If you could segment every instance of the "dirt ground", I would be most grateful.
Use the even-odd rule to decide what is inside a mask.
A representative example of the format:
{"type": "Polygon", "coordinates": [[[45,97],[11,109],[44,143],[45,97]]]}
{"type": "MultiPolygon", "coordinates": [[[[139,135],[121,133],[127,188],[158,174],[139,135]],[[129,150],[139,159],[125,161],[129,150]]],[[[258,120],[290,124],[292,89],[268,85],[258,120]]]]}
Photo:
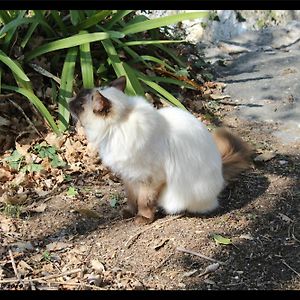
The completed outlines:
{"type": "MultiPolygon", "coordinates": [[[[70,173],[67,181],[60,182],[53,188],[50,181],[48,191],[38,196],[31,196],[31,202],[25,205],[16,219],[2,209],[0,216],[0,289],[92,289],[219,290],[300,290],[300,187],[299,183],[300,165],[299,145],[283,146],[272,137],[272,126],[267,124],[243,121],[229,117],[226,113],[233,108],[227,105],[220,105],[217,115],[218,125],[227,127],[253,145],[256,150],[256,156],[263,154],[261,161],[254,162],[252,168],[227,187],[220,196],[220,208],[209,216],[166,216],[159,212],[156,221],[150,225],[139,226],[134,224],[132,219],[123,220],[120,213],[126,201],[122,183],[95,159],[76,161],[73,165],[80,164],[80,168],[70,173]],[[216,233],[227,239],[215,241],[216,233]],[[67,193],[71,185],[77,193],[67,193]],[[269,151],[276,152],[268,157],[269,151]]],[[[68,139],[75,144],[77,136],[68,139]]],[[[81,152],[87,151],[83,142],[81,152]]]]}

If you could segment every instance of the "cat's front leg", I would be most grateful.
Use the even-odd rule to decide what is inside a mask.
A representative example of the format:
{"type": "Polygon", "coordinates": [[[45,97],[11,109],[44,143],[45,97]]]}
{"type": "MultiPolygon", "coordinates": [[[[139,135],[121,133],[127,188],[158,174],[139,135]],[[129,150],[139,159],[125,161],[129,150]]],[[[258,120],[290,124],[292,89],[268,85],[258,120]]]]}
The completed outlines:
{"type": "Polygon", "coordinates": [[[164,183],[160,183],[152,184],[141,183],[139,186],[139,190],[137,202],[138,206],[138,210],[137,215],[135,218],[135,223],[138,224],[148,224],[154,221],[157,204],[157,199],[165,184],[164,183]]]}
{"type": "Polygon", "coordinates": [[[137,214],[138,208],[138,203],[137,205],[138,198],[139,186],[135,185],[134,184],[130,182],[124,181],[125,190],[127,197],[127,207],[122,210],[122,214],[123,218],[129,218],[133,217],[137,214]]]}

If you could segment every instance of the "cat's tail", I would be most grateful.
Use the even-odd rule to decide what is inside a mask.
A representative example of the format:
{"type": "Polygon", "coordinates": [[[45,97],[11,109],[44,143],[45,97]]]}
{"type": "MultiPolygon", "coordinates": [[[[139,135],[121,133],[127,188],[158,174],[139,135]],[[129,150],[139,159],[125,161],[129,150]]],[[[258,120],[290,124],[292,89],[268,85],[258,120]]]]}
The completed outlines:
{"type": "Polygon", "coordinates": [[[240,138],[223,128],[219,128],[213,132],[213,136],[216,143],[219,151],[221,154],[223,165],[223,175],[226,181],[229,181],[233,179],[240,173],[245,170],[249,168],[250,164],[250,159],[252,152],[252,150],[250,146],[240,138]]]}

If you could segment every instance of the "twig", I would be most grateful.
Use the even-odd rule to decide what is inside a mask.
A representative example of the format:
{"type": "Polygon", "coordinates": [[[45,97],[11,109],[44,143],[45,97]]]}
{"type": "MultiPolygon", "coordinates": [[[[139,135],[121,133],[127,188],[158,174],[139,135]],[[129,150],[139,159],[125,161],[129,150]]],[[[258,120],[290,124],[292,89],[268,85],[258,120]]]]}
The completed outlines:
{"type": "Polygon", "coordinates": [[[282,263],[286,266],[296,274],[298,274],[296,275],[300,277],[300,273],[299,273],[290,266],[283,260],[282,259],[282,263]]]}
{"type": "Polygon", "coordinates": [[[21,277],[20,276],[17,270],[15,262],[11,249],[9,249],[9,253],[11,261],[12,266],[16,277],[18,282],[22,283],[21,277]]]}
{"type": "MultiPolygon", "coordinates": [[[[77,268],[79,269],[76,269],[68,271],[58,274],[50,275],[42,277],[36,278],[31,278],[30,280],[26,279],[23,279],[23,283],[37,282],[44,281],[51,279],[52,279],[69,275],[80,272],[81,270],[81,268],[77,268]]],[[[0,280],[0,283],[13,283],[17,281],[18,280],[12,279],[2,279],[4,280],[0,280]]]]}
{"type": "Polygon", "coordinates": [[[220,264],[225,265],[225,263],[220,261],[206,256],[200,253],[190,250],[179,247],[177,247],[176,250],[179,251],[186,253],[187,253],[198,256],[202,258],[210,261],[219,263],[220,264]]]}
{"type": "Polygon", "coordinates": [[[87,287],[97,290],[104,290],[106,289],[97,286],[83,283],[79,283],[65,282],[45,282],[42,281],[38,283],[45,283],[51,285],[51,284],[62,285],[68,285],[84,287],[86,288],[87,287]]]}
{"type": "Polygon", "coordinates": [[[154,268],[154,270],[156,270],[162,267],[171,257],[172,255],[173,257],[174,253],[172,253],[168,256],[166,256],[168,257],[164,259],[159,265],[154,268]]]}
{"type": "Polygon", "coordinates": [[[41,280],[45,280],[52,279],[60,277],[66,276],[80,272],[81,272],[81,268],[79,268],[72,270],[68,271],[58,274],[50,275],[38,278],[31,279],[33,280],[31,281],[41,280]]]}
{"type": "Polygon", "coordinates": [[[29,124],[40,137],[43,138],[43,136],[38,130],[33,123],[27,116],[24,111],[18,104],[13,101],[9,99],[8,99],[17,109],[21,111],[22,114],[26,120],[29,124]]]}
{"type": "MultiPolygon", "coordinates": [[[[32,279],[24,279],[23,284],[33,284],[33,282],[36,282],[40,284],[45,284],[49,285],[53,284],[60,285],[71,285],[76,286],[87,287],[99,290],[104,290],[104,288],[101,288],[93,285],[82,283],[63,282],[55,281],[48,282],[43,279],[38,278],[34,278],[32,279]]],[[[19,281],[15,279],[2,279],[4,280],[0,280],[0,284],[5,283],[15,283],[19,281]]]]}
{"type": "Polygon", "coordinates": [[[30,277],[29,279],[31,290],[36,290],[36,288],[34,284],[31,279],[33,278],[30,277]]]}
{"type": "Polygon", "coordinates": [[[160,223],[156,222],[155,222],[149,226],[143,229],[134,235],[129,238],[125,244],[125,247],[130,248],[130,247],[139,236],[143,233],[157,226],[158,227],[159,227],[164,224],[170,221],[181,218],[184,215],[177,215],[175,216],[170,218],[162,221],[160,223]]]}
{"type": "Polygon", "coordinates": [[[0,100],[3,99],[5,99],[11,97],[15,95],[14,93],[10,93],[8,94],[1,94],[0,96],[0,100]]]}

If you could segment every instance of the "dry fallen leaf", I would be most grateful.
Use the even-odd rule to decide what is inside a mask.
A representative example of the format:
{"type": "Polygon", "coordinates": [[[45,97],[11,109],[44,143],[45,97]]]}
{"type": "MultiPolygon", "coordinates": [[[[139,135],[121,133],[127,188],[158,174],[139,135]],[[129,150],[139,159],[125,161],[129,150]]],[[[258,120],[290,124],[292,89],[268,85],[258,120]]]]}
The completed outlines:
{"type": "Polygon", "coordinates": [[[25,209],[28,211],[35,212],[39,213],[44,212],[47,206],[45,203],[43,203],[37,206],[36,205],[35,203],[34,206],[28,207],[25,209]]]}
{"type": "Polygon", "coordinates": [[[28,155],[28,151],[31,146],[29,145],[20,145],[17,141],[15,144],[16,149],[21,155],[26,157],[28,155]]]}
{"type": "Polygon", "coordinates": [[[21,252],[25,252],[23,251],[28,250],[30,251],[34,250],[34,248],[30,241],[23,241],[21,242],[17,242],[10,245],[12,247],[12,251],[21,252]]]}
{"type": "Polygon", "coordinates": [[[51,146],[55,146],[59,150],[65,141],[66,139],[66,136],[64,135],[59,136],[54,133],[50,132],[45,138],[46,142],[51,146]]]}
{"type": "Polygon", "coordinates": [[[255,157],[254,160],[256,162],[265,162],[270,160],[274,158],[277,154],[275,152],[271,151],[266,151],[268,152],[265,152],[255,157]]]}
{"type": "Polygon", "coordinates": [[[210,98],[214,100],[220,100],[232,97],[229,95],[215,94],[210,94],[210,98]]]}
{"type": "Polygon", "coordinates": [[[23,276],[27,274],[31,271],[33,271],[33,268],[29,265],[23,260],[22,260],[18,263],[17,268],[18,272],[22,275],[23,275],[23,276]]]}
{"type": "Polygon", "coordinates": [[[91,261],[91,265],[94,270],[99,273],[103,273],[101,272],[105,271],[105,267],[104,266],[100,261],[96,259],[92,259],[91,261]]]}
{"type": "Polygon", "coordinates": [[[218,263],[214,263],[212,264],[207,267],[206,268],[202,273],[198,275],[200,277],[207,274],[214,272],[219,268],[220,264],[218,263]]]}
{"type": "Polygon", "coordinates": [[[286,215],[281,213],[278,213],[278,215],[280,218],[281,219],[286,222],[288,223],[292,223],[294,221],[286,215]]]}
{"type": "Polygon", "coordinates": [[[101,218],[101,216],[96,212],[89,209],[87,209],[81,208],[83,209],[78,209],[75,211],[79,213],[85,217],[97,219],[101,218]]]}
{"type": "Polygon", "coordinates": [[[7,171],[2,168],[0,170],[0,181],[3,182],[9,181],[13,179],[13,174],[12,176],[11,172],[7,171]]]}
{"type": "Polygon", "coordinates": [[[57,251],[62,250],[71,246],[71,244],[70,243],[60,242],[53,242],[51,243],[47,245],[46,244],[46,249],[49,251],[57,251]]]}

